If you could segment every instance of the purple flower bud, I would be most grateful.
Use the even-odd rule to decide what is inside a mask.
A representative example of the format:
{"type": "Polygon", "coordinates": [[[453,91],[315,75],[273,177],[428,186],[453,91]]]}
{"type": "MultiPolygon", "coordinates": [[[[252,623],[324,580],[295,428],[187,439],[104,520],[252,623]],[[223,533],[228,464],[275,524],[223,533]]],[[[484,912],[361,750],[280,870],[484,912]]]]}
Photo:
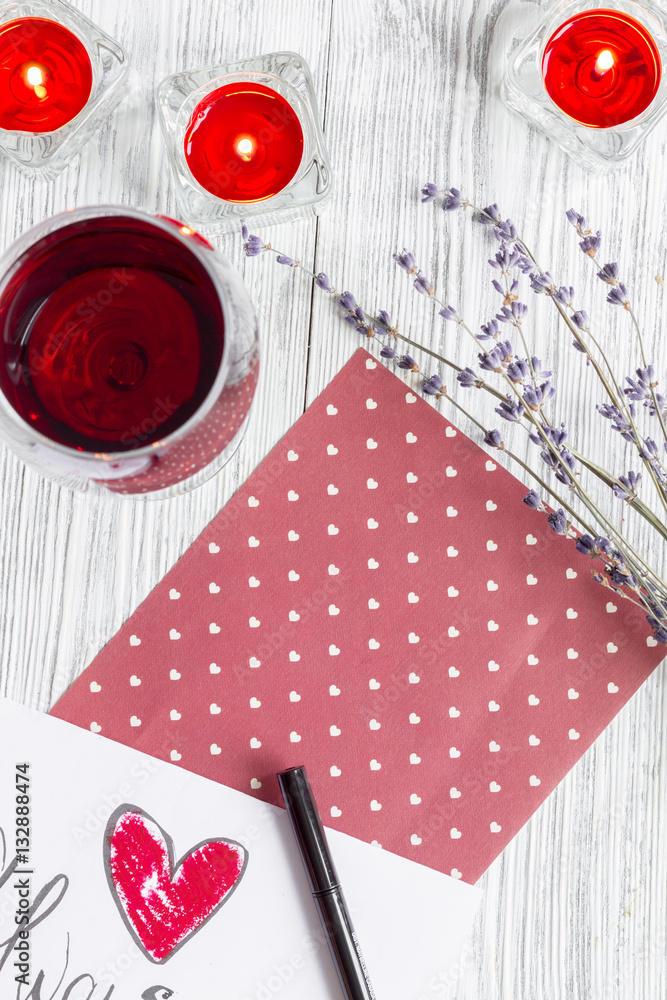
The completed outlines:
{"type": "Polygon", "coordinates": [[[504,367],[503,352],[501,346],[497,346],[488,353],[481,353],[478,355],[480,366],[483,370],[502,374],[504,367]]]}
{"type": "Polygon", "coordinates": [[[531,289],[537,294],[553,295],[555,291],[555,285],[552,277],[549,272],[540,273],[535,272],[530,275],[531,289]]]}
{"type": "Polygon", "coordinates": [[[442,379],[438,374],[434,374],[430,376],[430,378],[425,380],[422,387],[422,390],[424,394],[438,397],[445,394],[443,391],[443,384],[442,379]]]}
{"type": "Polygon", "coordinates": [[[316,277],[315,282],[318,287],[322,290],[326,292],[333,292],[334,290],[327,275],[324,273],[319,273],[316,277]]]}
{"type": "Polygon", "coordinates": [[[548,379],[552,376],[552,372],[542,368],[542,364],[538,357],[534,356],[533,355],[532,359],[532,367],[536,375],[541,378],[548,379]]]}
{"type": "Polygon", "coordinates": [[[544,505],[540,497],[535,490],[531,489],[527,496],[523,498],[523,503],[527,505],[531,509],[540,511],[544,510],[544,505]]]}
{"type": "Polygon", "coordinates": [[[419,367],[414,359],[410,355],[406,354],[400,359],[398,363],[398,367],[404,370],[418,371],[419,367]]]}
{"type": "Polygon", "coordinates": [[[595,543],[593,538],[589,534],[584,534],[577,539],[576,544],[576,548],[581,554],[594,556],[595,552],[595,543]]]}
{"type": "Polygon", "coordinates": [[[295,261],[291,258],[285,255],[278,255],[276,259],[277,259],[277,263],[288,266],[292,267],[295,265],[295,261]]]}
{"type": "Polygon", "coordinates": [[[393,332],[394,328],[391,320],[388,313],[384,310],[380,310],[378,314],[377,319],[379,324],[385,332],[393,332]]]}
{"type": "Polygon", "coordinates": [[[433,183],[429,182],[422,188],[421,192],[423,196],[421,201],[424,203],[432,201],[437,197],[438,193],[438,187],[433,183]]]}
{"type": "Polygon", "coordinates": [[[497,320],[493,319],[488,322],[488,323],[481,326],[482,333],[477,335],[477,340],[483,341],[496,338],[499,332],[499,326],[497,320]]]}
{"type": "Polygon", "coordinates": [[[585,235],[579,245],[582,253],[592,258],[596,256],[601,244],[601,234],[599,231],[595,234],[585,235]]]}
{"type": "Polygon", "coordinates": [[[571,209],[566,212],[566,218],[575,228],[579,237],[583,237],[587,235],[586,222],[585,218],[574,210],[571,209]]]}
{"type": "Polygon", "coordinates": [[[445,193],[443,204],[443,209],[446,211],[454,211],[465,207],[465,202],[461,195],[461,191],[454,187],[450,187],[445,193]]]}
{"type": "Polygon", "coordinates": [[[393,258],[400,268],[409,274],[413,274],[417,272],[416,261],[412,253],[404,249],[401,255],[397,253],[393,255],[393,258]]]}
{"type": "Polygon", "coordinates": [[[589,330],[589,318],[587,313],[583,310],[579,310],[572,314],[572,318],[576,326],[583,331],[588,332],[589,330]]]}
{"type": "Polygon", "coordinates": [[[523,408],[520,402],[516,401],[513,396],[508,395],[507,399],[501,402],[495,411],[501,418],[509,422],[518,422],[522,419],[524,412],[523,408]]]}
{"type": "Polygon", "coordinates": [[[457,380],[462,387],[467,388],[471,388],[473,387],[478,388],[482,386],[483,382],[471,368],[467,367],[457,375],[457,380]]]}
{"type": "Polygon", "coordinates": [[[434,294],[434,287],[421,271],[418,272],[414,282],[414,287],[419,293],[427,295],[429,297],[434,294]]]}
{"type": "Polygon", "coordinates": [[[523,359],[516,359],[513,363],[508,366],[507,373],[513,383],[520,384],[530,375],[531,371],[527,360],[523,359]]]}
{"type": "Polygon", "coordinates": [[[504,450],[504,443],[500,431],[496,429],[485,432],[484,442],[490,447],[500,450],[504,450]]]}
{"type": "Polygon", "coordinates": [[[396,350],[386,343],[382,348],[380,352],[381,357],[388,359],[392,359],[396,358],[397,354],[396,350]]]}
{"type": "Polygon", "coordinates": [[[249,234],[249,230],[245,224],[243,224],[241,229],[242,237],[244,241],[248,238],[249,234]]]}
{"type": "Polygon", "coordinates": [[[566,534],[567,530],[567,521],[564,510],[562,508],[557,511],[550,513],[547,519],[550,526],[557,534],[562,535],[566,534]]]}
{"type": "Polygon", "coordinates": [[[618,280],[619,272],[618,262],[606,263],[603,268],[597,273],[598,278],[604,282],[611,285],[616,285],[618,280]]]}
{"type": "Polygon", "coordinates": [[[257,256],[265,249],[264,245],[259,237],[251,234],[246,238],[245,249],[246,256],[251,257],[257,256]]]}
{"type": "Polygon", "coordinates": [[[629,306],[629,300],[626,287],[623,283],[619,283],[617,286],[612,288],[607,297],[607,303],[614,305],[620,305],[624,307],[629,306]]]}
{"type": "Polygon", "coordinates": [[[613,491],[615,495],[618,499],[631,501],[637,498],[637,489],[642,479],[642,475],[631,471],[625,476],[619,476],[619,484],[613,484],[613,491]]]}
{"type": "Polygon", "coordinates": [[[356,301],[354,297],[350,291],[345,291],[339,300],[339,305],[344,309],[353,312],[357,306],[356,301]]]}
{"type": "Polygon", "coordinates": [[[553,293],[553,298],[564,307],[572,309],[575,292],[573,287],[569,286],[561,286],[557,291],[553,293]]]}
{"type": "Polygon", "coordinates": [[[510,219],[506,219],[498,224],[493,233],[500,242],[505,242],[514,240],[517,236],[517,231],[513,223],[510,219]]]}
{"type": "Polygon", "coordinates": [[[440,317],[447,321],[461,322],[461,318],[458,314],[456,308],[451,305],[447,305],[442,309],[439,312],[440,317]]]}
{"type": "Polygon", "coordinates": [[[485,225],[489,225],[493,223],[499,223],[501,218],[498,205],[495,203],[486,207],[475,217],[475,221],[485,225]]]}

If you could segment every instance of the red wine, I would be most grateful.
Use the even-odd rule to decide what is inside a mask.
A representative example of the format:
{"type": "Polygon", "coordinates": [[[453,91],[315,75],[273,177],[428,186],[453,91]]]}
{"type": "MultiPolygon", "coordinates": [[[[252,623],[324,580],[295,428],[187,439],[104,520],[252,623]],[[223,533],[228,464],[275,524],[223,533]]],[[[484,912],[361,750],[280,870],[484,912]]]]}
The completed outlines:
{"type": "Polygon", "coordinates": [[[93,72],[90,56],[84,45],[75,34],[62,24],[44,18],[28,17],[0,23],[0,128],[7,130],[40,133],[53,131],[68,123],[86,106],[92,90],[93,72]]]}
{"type": "Polygon", "coordinates": [[[113,215],[74,223],[44,237],[18,259],[0,296],[0,389],[24,421],[53,441],[86,452],[110,453],[131,451],[164,439],[191,418],[210,393],[220,366],[224,339],[224,322],[218,293],[206,268],[181,240],[146,220],[113,215]]]}
{"type": "Polygon", "coordinates": [[[632,17],[616,10],[598,9],[581,12],[566,20],[547,42],[542,63],[542,71],[547,91],[558,107],[576,121],[593,128],[608,128],[631,120],[646,110],[657,93],[662,74],[661,57],[655,41],[647,29],[632,17]]]}
{"type": "Polygon", "coordinates": [[[186,161],[194,177],[207,191],[224,200],[237,203],[258,202],[274,196],[289,184],[299,169],[303,154],[304,142],[303,131],[297,114],[285,98],[275,90],[260,84],[243,81],[225,85],[209,94],[196,106],[186,131],[185,142],[186,161]]]}

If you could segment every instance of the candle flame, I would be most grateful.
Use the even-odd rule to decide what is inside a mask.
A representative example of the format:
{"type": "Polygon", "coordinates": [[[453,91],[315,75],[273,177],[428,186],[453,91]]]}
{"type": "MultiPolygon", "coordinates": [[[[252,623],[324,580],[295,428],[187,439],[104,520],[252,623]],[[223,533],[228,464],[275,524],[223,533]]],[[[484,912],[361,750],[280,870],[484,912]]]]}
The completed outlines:
{"type": "Polygon", "coordinates": [[[596,61],[596,69],[601,72],[606,72],[612,68],[615,62],[614,54],[610,50],[606,49],[600,52],[596,61]]]}
{"type": "Polygon", "coordinates": [[[241,158],[247,161],[251,159],[255,152],[256,146],[253,140],[247,136],[238,140],[236,144],[236,149],[241,158]]]}
{"type": "Polygon", "coordinates": [[[36,65],[33,65],[28,67],[26,74],[27,82],[34,87],[42,85],[44,81],[44,75],[40,67],[36,65]]]}
{"type": "Polygon", "coordinates": [[[24,76],[25,81],[27,86],[34,88],[34,93],[40,100],[47,96],[47,90],[44,85],[46,81],[46,71],[39,65],[33,64],[27,66],[24,76]]]}

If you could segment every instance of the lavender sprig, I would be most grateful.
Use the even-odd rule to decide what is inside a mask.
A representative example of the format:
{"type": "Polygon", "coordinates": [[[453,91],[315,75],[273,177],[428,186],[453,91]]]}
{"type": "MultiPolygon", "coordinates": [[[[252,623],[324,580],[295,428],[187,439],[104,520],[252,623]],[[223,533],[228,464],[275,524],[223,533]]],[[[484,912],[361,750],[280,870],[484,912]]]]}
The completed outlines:
{"type": "MultiPolygon", "coordinates": [[[[458,309],[438,301],[433,284],[418,267],[415,257],[407,251],[395,256],[400,267],[413,277],[415,289],[441,305],[441,315],[463,327],[476,344],[491,339],[495,346],[479,355],[480,366],[486,368],[495,361],[494,372],[500,364],[503,378],[522,401],[502,396],[470,368],[463,368],[401,334],[384,310],[373,316],[366,313],[349,292],[338,295],[326,273],[314,274],[297,260],[244,231],[245,250],[249,257],[272,251],[280,264],[308,273],[320,290],[338,298],[347,323],[368,340],[380,340],[380,356],[421,380],[421,393],[435,401],[445,397],[480,428],[487,446],[504,451],[535,477],[535,473],[507,449],[499,429],[486,429],[450,397],[439,373],[424,373],[413,355],[398,353],[395,342],[402,340],[454,369],[461,387],[480,387],[499,398],[498,413],[511,422],[524,422],[519,411],[530,412],[532,406],[539,410],[552,395],[551,375],[526,348],[526,358],[516,355],[510,342],[500,340],[500,326],[503,322],[516,328],[521,338],[525,308],[516,307],[520,274],[545,274],[531,270],[535,262],[520,239],[512,220],[503,220],[496,205],[477,210],[454,187],[441,192],[428,184],[423,193],[425,202],[441,197],[446,211],[473,208],[475,220],[492,227],[500,248],[490,263],[503,301],[500,313],[475,336],[464,323],[458,309]]],[[[639,558],[638,569],[633,568],[636,553],[630,548],[629,559],[618,546],[607,556],[603,574],[594,574],[598,580],[644,608],[658,640],[667,642],[667,587],[639,558]],[[629,597],[628,590],[635,592],[635,598],[629,597]]],[[[545,419],[534,428],[533,438],[545,446],[546,463],[560,473],[563,484],[578,493],[578,484],[571,478],[576,460],[566,443],[566,429],[555,430],[545,419]]],[[[557,287],[549,275],[533,282],[536,290],[551,297],[559,309],[565,311],[573,328],[584,333],[589,321],[584,311],[574,308],[574,290],[568,286],[557,287]]],[[[652,516],[636,493],[642,476],[633,472],[615,479],[584,460],[586,466],[608,482],[615,492],[650,520],[652,516]]],[[[562,504],[548,515],[551,529],[569,535],[572,523],[565,512],[581,524],[585,533],[582,537],[600,539],[571,507],[537,476],[541,487],[562,504]]],[[[644,460],[666,481],[656,443],[647,437],[641,445],[644,460]]],[[[628,395],[639,392],[646,394],[645,377],[652,378],[647,366],[637,372],[637,380],[628,380],[628,395]]],[[[619,407],[612,415],[622,433],[634,434],[619,407]]],[[[538,511],[546,512],[539,495],[532,490],[525,502],[538,511]]],[[[611,283],[615,278],[613,270],[605,272],[612,290],[620,287],[611,283]]],[[[628,400],[628,408],[640,400],[628,400]]],[[[596,517],[598,508],[588,505],[596,517]]]]}

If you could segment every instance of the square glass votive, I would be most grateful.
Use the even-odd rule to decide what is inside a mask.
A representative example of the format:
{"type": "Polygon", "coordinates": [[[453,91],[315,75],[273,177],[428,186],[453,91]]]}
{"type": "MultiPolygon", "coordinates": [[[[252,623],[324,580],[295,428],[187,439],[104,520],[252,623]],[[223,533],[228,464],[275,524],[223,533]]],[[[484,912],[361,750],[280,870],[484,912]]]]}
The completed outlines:
{"type": "Polygon", "coordinates": [[[234,63],[173,75],[162,82],[158,94],[158,109],[181,216],[197,227],[214,227],[219,230],[237,228],[241,219],[274,223],[317,214],[332,191],[329,155],[320,122],[311,73],[304,59],[292,52],[277,52],[234,63]]]}
{"type": "MultiPolygon", "coordinates": [[[[647,135],[665,115],[667,108],[667,12],[649,0],[562,0],[550,8],[533,32],[511,52],[501,94],[508,106],[556,142],[579,163],[590,169],[607,170],[632,155],[647,135]],[[581,91],[576,95],[581,101],[593,94],[595,107],[591,119],[596,124],[587,124],[562,109],[548,91],[543,70],[545,52],[555,37],[561,40],[565,37],[565,25],[571,18],[576,26],[584,20],[593,28],[585,42],[588,64],[583,59],[573,80],[581,91]],[[634,105],[639,87],[636,77],[631,87],[623,88],[622,66],[623,48],[628,54],[637,38],[643,46],[648,66],[653,67],[655,93],[634,105]],[[619,30],[608,37],[600,30],[610,16],[617,19],[619,30]],[[618,123],[613,119],[625,99],[631,117],[618,123]]],[[[572,49],[567,49],[567,38],[560,65],[566,75],[568,62],[573,67],[572,49]]],[[[560,101],[567,85],[560,78],[558,92],[560,101]]],[[[574,32],[576,41],[576,28],[569,28],[570,43],[574,32]]]]}
{"type": "Polygon", "coordinates": [[[61,171],[92,137],[127,93],[129,61],[122,47],[86,17],[63,0],[26,0],[0,4],[0,63],[6,83],[0,101],[0,151],[22,167],[49,178],[61,171]]]}

